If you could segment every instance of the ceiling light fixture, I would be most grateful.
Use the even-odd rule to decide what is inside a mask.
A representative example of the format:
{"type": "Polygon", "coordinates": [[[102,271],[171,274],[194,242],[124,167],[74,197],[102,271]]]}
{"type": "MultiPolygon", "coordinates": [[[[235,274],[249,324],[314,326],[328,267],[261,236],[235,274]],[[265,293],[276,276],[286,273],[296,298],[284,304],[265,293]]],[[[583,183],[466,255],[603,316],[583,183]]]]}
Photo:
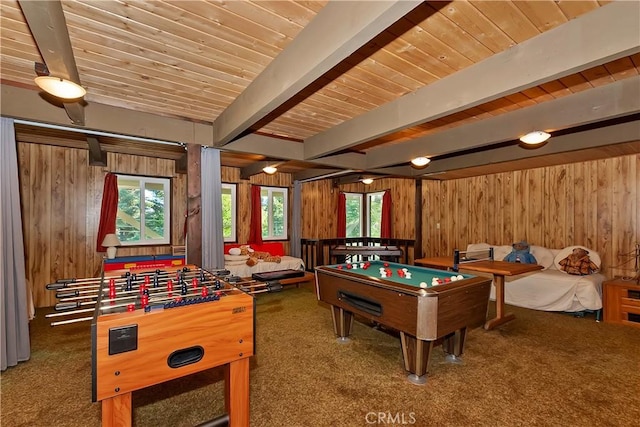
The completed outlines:
{"type": "Polygon", "coordinates": [[[263,172],[269,175],[272,175],[276,173],[277,172],[277,168],[273,166],[267,166],[263,168],[263,172]]]}
{"type": "Polygon", "coordinates": [[[411,163],[415,166],[419,167],[423,167],[430,163],[431,160],[429,158],[422,156],[418,157],[417,157],[411,160],[411,163]]]}
{"type": "Polygon", "coordinates": [[[50,76],[39,76],[35,78],[35,83],[44,91],[56,97],[63,99],[77,99],[81,98],[86,94],[86,90],[78,84],[72,81],[58,77],[50,76]]]}
{"type": "Polygon", "coordinates": [[[550,138],[550,134],[543,131],[533,131],[519,138],[523,143],[532,145],[539,144],[544,142],[550,138]]]}
{"type": "Polygon", "coordinates": [[[364,178],[366,179],[362,179],[361,182],[367,185],[372,184],[374,180],[371,178],[364,178]]]}

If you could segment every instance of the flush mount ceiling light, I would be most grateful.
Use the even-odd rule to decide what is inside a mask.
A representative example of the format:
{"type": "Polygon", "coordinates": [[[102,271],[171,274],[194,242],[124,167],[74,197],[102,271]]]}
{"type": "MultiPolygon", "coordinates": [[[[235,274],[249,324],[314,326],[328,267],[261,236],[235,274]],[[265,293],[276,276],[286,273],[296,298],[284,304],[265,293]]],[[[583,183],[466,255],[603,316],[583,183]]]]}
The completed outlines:
{"type": "Polygon", "coordinates": [[[417,157],[411,160],[411,163],[415,166],[419,167],[423,167],[430,163],[430,159],[426,157],[420,156],[421,157],[417,157]]]}
{"type": "Polygon", "coordinates": [[[526,144],[533,144],[531,145],[539,144],[545,141],[550,138],[550,134],[543,131],[534,131],[520,137],[520,141],[526,144]]]}
{"type": "Polygon", "coordinates": [[[277,172],[277,168],[273,166],[267,166],[263,168],[263,172],[269,175],[272,175],[276,173],[277,172]]]}
{"type": "Polygon", "coordinates": [[[35,83],[44,91],[56,97],[63,99],[76,99],[81,98],[86,94],[86,90],[78,84],[72,81],[58,77],[50,76],[39,76],[35,78],[35,83]]]}
{"type": "Polygon", "coordinates": [[[366,179],[362,179],[361,182],[367,185],[372,184],[374,180],[371,178],[364,178],[366,179]]]}

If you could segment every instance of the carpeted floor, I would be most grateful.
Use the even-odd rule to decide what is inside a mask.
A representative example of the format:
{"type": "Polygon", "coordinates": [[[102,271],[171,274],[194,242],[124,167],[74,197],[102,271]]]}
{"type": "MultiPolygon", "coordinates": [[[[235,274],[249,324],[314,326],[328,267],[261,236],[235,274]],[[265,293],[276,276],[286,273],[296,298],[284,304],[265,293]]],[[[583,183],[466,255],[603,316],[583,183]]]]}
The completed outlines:
{"type": "MultiPolygon", "coordinates": [[[[429,378],[426,385],[416,386],[406,380],[398,336],[393,332],[376,329],[355,321],[351,343],[341,344],[335,340],[329,309],[317,302],[313,288],[306,285],[272,294],[262,294],[257,297],[257,353],[251,362],[251,425],[257,427],[406,425],[427,426],[633,426],[640,420],[640,329],[595,322],[594,317],[576,318],[567,314],[543,312],[507,307],[516,314],[516,319],[492,331],[472,330],[468,335],[462,365],[446,364],[441,348],[436,348],[429,367],[429,378]]],[[[91,403],[91,342],[88,322],[51,328],[40,310],[31,325],[32,359],[4,372],[1,377],[1,423],[2,427],[25,426],[100,426],[100,403],[91,403]]],[[[136,392],[133,396],[134,426],[193,426],[223,413],[223,383],[219,368],[136,392]]]]}

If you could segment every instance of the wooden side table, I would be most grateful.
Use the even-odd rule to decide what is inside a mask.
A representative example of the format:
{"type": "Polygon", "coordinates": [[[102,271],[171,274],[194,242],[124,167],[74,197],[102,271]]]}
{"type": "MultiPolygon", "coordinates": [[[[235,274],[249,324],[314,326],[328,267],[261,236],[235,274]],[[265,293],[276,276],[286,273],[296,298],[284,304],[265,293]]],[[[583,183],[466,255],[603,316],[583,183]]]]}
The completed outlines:
{"type": "Polygon", "coordinates": [[[640,329],[640,284],[634,279],[624,279],[620,277],[615,278],[603,282],[603,297],[604,319],[605,322],[629,325],[640,329]]]}

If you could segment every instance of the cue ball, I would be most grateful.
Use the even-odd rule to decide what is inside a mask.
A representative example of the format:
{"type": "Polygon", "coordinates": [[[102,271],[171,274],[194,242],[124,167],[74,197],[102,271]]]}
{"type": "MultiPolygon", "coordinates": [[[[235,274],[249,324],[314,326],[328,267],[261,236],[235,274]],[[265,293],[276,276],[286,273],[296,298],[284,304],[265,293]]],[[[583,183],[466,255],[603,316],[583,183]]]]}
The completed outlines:
{"type": "Polygon", "coordinates": [[[428,286],[426,282],[421,282],[420,284],[420,288],[428,288],[428,286]]]}

